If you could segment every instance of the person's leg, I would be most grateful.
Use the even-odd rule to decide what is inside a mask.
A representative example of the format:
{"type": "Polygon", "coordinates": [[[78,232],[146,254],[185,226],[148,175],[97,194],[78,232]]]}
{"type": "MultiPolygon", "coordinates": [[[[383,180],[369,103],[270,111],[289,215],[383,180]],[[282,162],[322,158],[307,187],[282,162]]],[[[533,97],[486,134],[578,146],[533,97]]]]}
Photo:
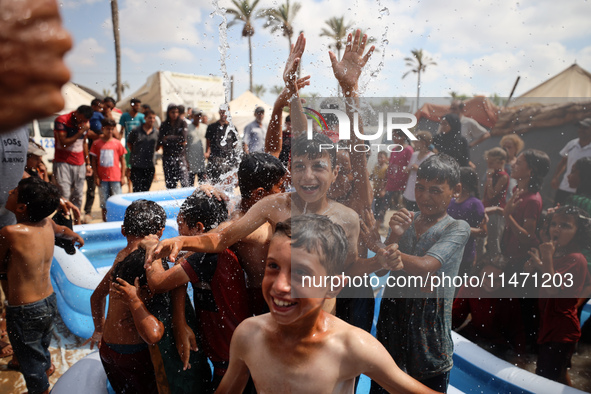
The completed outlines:
{"type": "Polygon", "coordinates": [[[87,186],[86,194],[86,198],[84,206],[84,214],[86,215],[90,215],[91,213],[95,197],[95,189],[96,187],[93,175],[86,177],[86,188],[87,186]]]}
{"type": "Polygon", "coordinates": [[[48,349],[51,340],[53,329],[53,320],[57,312],[55,294],[45,299],[34,303],[20,306],[8,306],[7,311],[7,323],[9,338],[13,346],[14,352],[20,364],[20,370],[24,376],[27,387],[30,393],[40,393],[49,389],[49,382],[46,372],[52,369],[51,358],[48,349]]]}
{"type": "Polygon", "coordinates": [[[163,157],[163,170],[165,178],[165,184],[167,189],[176,188],[178,181],[177,172],[175,167],[176,161],[168,157],[163,157]]]}
{"type": "Polygon", "coordinates": [[[150,167],[152,168],[143,169],[145,176],[144,174],[145,180],[145,191],[149,191],[151,188],[152,183],[155,178],[155,167],[150,167]]]}
{"type": "Polygon", "coordinates": [[[72,175],[72,192],[70,200],[78,209],[82,210],[82,203],[84,187],[86,170],[85,165],[77,166],[66,164],[71,168],[70,171],[72,175]]]}
{"type": "Polygon", "coordinates": [[[100,186],[99,187],[99,193],[100,205],[102,213],[102,218],[106,223],[106,202],[108,198],[109,194],[109,189],[108,182],[106,182],[102,181],[100,186]]]}
{"type": "Polygon", "coordinates": [[[54,162],[53,167],[54,175],[61,195],[65,200],[70,200],[72,187],[72,183],[71,174],[69,171],[68,164],[59,162],[54,162]]]}
{"type": "Polygon", "coordinates": [[[192,183],[190,183],[188,169],[186,161],[184,157],[179,157],[177,160],[178,177],[181,184],[181,187],[188,187],[192,186],[192,183]]]}
{"type": "Polygon", "coordinates": [[[431,389],[441,393],[446,393],[449,385],[450,371],[443,373],[436,376],[428,379],[422,380],[420,382],[431,389]]]}

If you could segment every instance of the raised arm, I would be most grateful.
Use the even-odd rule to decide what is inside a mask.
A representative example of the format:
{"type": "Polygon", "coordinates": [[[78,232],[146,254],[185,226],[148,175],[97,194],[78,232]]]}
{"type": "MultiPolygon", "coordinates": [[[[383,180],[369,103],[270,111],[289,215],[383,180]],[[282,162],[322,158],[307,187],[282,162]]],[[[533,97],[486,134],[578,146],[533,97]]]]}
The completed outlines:
{"type": "MultiPolygon", "coordinates": [[[[355,110],[359,109],[358,81],[364,66],[371,56],[375,48],[373,45],[364,55],[367,39],[367,35],[361,36],[361,31],[357,30],[354,36],[349,33],[344,54],[340,62],[333,53],[329,52],[330,59],[335,77],[338,81],[345,96],[346,106],[346,112],[349,118],[350,124],[354,127],[354,116],[355,110]]],[[[356,194],[352,197],[353,201],[362,201],[363,209],[372,207],[373,193],[367,168],[367,158],[365,152],[359,151],[353,149],[350,154],[351,166],[353,173],[357,175],[354,178],[353,192],[356,194]]],[[[355,146],[365,143],[356,134],[353,129],[351,131],[351,145],[355,146]]],[[[358,129],[361,134],[364,134],[362,118],[358,116],[358,129]]]]}
{"type": "MultiPolygon", "coordinates": [[[[283,139],[282,126],[282,114],[285,107],[289,106],[290,96],[292,95],[291,90],[287,87],[285,87],[277,98],[274,105],[265,140],[265,152],[266,152],[278,158],[282,148],[283,139]]],[[[296,81],[297,90],[299,90],[310,84],[310,76],[306,76],[296,81]]]]}
{"type": "Polygon", "coordinates": [[[284,71],[283,77],[286,87],[290,91],[288,96],[290,104],[293,137],[294,139],[307,132],[307,119],[304,114],[302,104],[299,97],[297,85],[297,74],[298,66],[300,65],[306,42],[304,35],[301,33],[298,37],[296,43],[292,46],[284,71]]]}
{"type": "Polygon", "coordinates": [[[220,253],[243,238],[247,236],[269,220],[272,214],[276,211],[279,198],[285,198],[285,195],[273,195],[265,198],[256,203],[244,216],[230,225],[220,232],[203,234],[194,236],[181,236],[160,241],[156,247],[149,250],[146,255],[148,264],[154,257],[155,259],[169,256],[173,261],[181,250],[205,253],[220,253]]]}

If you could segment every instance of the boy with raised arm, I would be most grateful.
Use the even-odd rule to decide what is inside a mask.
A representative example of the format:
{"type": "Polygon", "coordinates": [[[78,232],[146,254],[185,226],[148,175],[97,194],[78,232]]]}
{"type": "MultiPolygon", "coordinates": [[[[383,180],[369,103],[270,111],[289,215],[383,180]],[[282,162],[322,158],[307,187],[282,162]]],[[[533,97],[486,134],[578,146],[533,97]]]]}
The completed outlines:
{"type": "Polygon", "coordinates": [[[0,232],[0,272],[5,273],[8,286],[4,286],[8,303],[6,314],[8,335],[28,389],[29,393],[49,393],[48,377],[55,370],[48,349],[53,331],[53,320],[57,313],[56,295],[53,290],[50,278],[50,270],[53,257],[55,235],[59,234],[83,245],[83,240],[68,228],[56,225],[49,217],[59,206],[60,194],[57,187],[36,177],[21,179],[17,188],[11,190],[5,207],[16,215],[17,224],[4,227],[0,232]]]}
{"type": "Polygon", "coordinates": [[[376,380],[391,392],[416,393],[429,393],[433,392],[401,371],[380,343],[365,331],[354,327],[327,313],[322,309],[326,299],[335,297],[340,289],[306,286],[306,277],[318,280],[329,275],[340,275],[347,252],[347,241],[343,229],[324,216],[305,214],[277,224],[275,234],[270,244],[263,283],[263,293],[271,313],[245,320],[234,332],[230,352],[230,366],[216,393],[242,393],[250,374],[258,392],[323,393],[353,393],[356,377],[363,373],[376,380]]]}

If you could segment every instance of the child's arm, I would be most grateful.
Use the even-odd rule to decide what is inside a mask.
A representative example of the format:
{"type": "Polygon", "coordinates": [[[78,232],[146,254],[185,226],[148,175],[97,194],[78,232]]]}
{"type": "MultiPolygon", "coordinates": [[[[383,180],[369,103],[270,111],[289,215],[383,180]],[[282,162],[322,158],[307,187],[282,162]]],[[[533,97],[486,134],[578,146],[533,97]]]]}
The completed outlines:
{"type": "Polygon", "coordinates": [[[138,293],[140,292],[139,279],[135,279],[134,285],[130,284],[121,278],[116,278],[116,282],[112,284],[114,293],[118,295],[129,308],[133,317],[135,326],[139,334],[148,345],[153,345],[160,341],[164,333],[164,325],[153,315],[148,311],[144,303],[140,298],[138,293]]]}
{"type": "Polygon", "coordinates": [[[487,170],[487,174],[485,186],[485,196],[489,199],[493,199],[501,193],[506,187],[509,180],[509,176],[505,175],[498,179],[496,183],[493,186],[492,177],[493,173],[489,173],[487,170]]]}
{"type": "MultiPolygon", "coordinates": [[[[282,125],[282,115],[284,107],[289,106],[289,100],[291,95],[293,94],[288,87],[285,87],[275,101],[265,139],[265,152],[277,157],[278,157],[282,149],[283,140],[282,125]]],[[[299,90],[310,84],[310,75],[296,80],[296,88],[299,90]]]]}
{"type": "Polygon", "coordinates": [[[84,342],[83,345],[90,343],[90,348],[92,349],[94,345],[100,346],[103,333],[103,330],[105,319],[106,297],[108,297],[112,271],[112,267],[103,278],[93,293],[90,300],[91,302],[91,309],[94,326],[95,328],[91,338],[84,342]]]}
{"type": "Polygon", "coordinates": [[[187,285],[182,285],[171,291],[171,300],[173,312],[172,327],[176,347],[182,362],[183,362],[183,371],[192,368],[189,363],[190,355],[190,351],[197,351],[198,349],[194,332],[187,324],[185,313],[185,308],[187,285]]]}
{"type": "Polygon", "coordinates": [[[399,239],[404,233],[411,225],[414,218],[414,212],[409,212],[405,207],[393,214],[390,220],[389,225],[391,230],[389,235],[385,243],[388,245],[392,243],[398,243],[399,239]]]}
{"type": "Polygon", "coordinates": [[[243,359],[247,355],[249,345],[252,339],[252,335],[249,321],[245,320],[235,330],[232,337],[230,347],[230,356],[229,367],[215,393],[217,394],[234,393],[242,393],[249,379],[250,373],[248,367],[243,359]]]}
{"type": "Polygon", "coordinates": [[[84,240],[76,233],[67,227],[56,224],[53,220],[50,220],[55,234],[57,236],[68,239],[71,239],[73,244],[78,244],[78,248],[84,246],[84,240]]]}
{"type": "Polygon", "coordinates": [[[350,360],[359,366],[356,372],[356,376],[362,373],[369,377],[390,393],[436,393],[402,371],[393,360],[392,357],[380,342],[368,333],[362,330],[351,330],[350,351],[350,360]]]}
{"type": "Polygon", "coordinates": [[[98,166],[97,159],[96,155],[91,155],[91,168],[92,166],[95,182],[95,184],[100,187],[101,183],[101,181],[98,174],[98,166]]]}
{"type": "Polygon", "coordinates": [[[158,259],[151,262],[149,262],[144,265],[146,272],[147,279],[150,290],[156,293],[161,293],[171,291],[182,285],[186,284],[191,280],[181,265],[177,264],[165,271],[158,259]]]}
{"type": "Polygon", "coordinates": [[[443,264],[458,255],[461,255],[470,235],[470,226],[464,221],[456,221],[456,222],[447,226],[447,227],[435,244],[431,246],[424,256],[416,256],[403,253],[401,255],[405,271],[412,275],[426,276],[439,270],[443,264]]]}
{"type": "Polygon", "coordinates": [[[123,152],[120,157],[121,177],[120,183],[122,186],[125,185],[126,169],[125,150],[124,148],[123,151],[123,152]]]}
{"type": "Polygon", "coordinates": [[[276,200],[279,195],[273,195],[264,198],[256,203],[244,216],[230,225],[220,232],[203,234],[194,236],[181,236],[160,241],[157,246],[147,249],[146,257],[147,263],[155,259],[169,256],[173,261],[181,250],[205,253],[220,253],[243,238],[247,236],[268,221],[272,210],[276,210],[276,200]]]}
{"type": "Polygon", "coordinates": [[[517,208],[521,201],[520,196],[522,192],[517,190],[516,192],[507,203],[504,209],[504,214],[507,225],[514,233],[520,242],[525,243],[531,242],[531,237],[534,237],[537,223],[537,218],[525,218],[522,226],[519,225],[512,215],[512,214],[517,208]]]}

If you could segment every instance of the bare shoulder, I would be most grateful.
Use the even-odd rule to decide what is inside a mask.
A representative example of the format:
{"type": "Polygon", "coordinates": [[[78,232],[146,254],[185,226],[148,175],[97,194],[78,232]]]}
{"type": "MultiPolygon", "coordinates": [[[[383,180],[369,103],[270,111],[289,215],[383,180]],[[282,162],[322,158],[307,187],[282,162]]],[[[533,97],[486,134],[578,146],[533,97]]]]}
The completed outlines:
{"type": "Polygon", "coordinates": [[[269,314],[251,317],[240,323],[234,332],[232,338],[234,345],[241,349],[242,352],[246,351],[251,348],[256,347],[258,348],[257,344],[264,335],[264,333],[268,330],[270,321],[269,320],[269,314]]]}
{"type": "Polygon", "coordinates": [[[329,218],[335,222],[341,225],[348,234],[350,228],[359,228],[359,215],[352,209],[346,206],[335,201],[330,201],[333,206],[330,210],[329,218]]]}

